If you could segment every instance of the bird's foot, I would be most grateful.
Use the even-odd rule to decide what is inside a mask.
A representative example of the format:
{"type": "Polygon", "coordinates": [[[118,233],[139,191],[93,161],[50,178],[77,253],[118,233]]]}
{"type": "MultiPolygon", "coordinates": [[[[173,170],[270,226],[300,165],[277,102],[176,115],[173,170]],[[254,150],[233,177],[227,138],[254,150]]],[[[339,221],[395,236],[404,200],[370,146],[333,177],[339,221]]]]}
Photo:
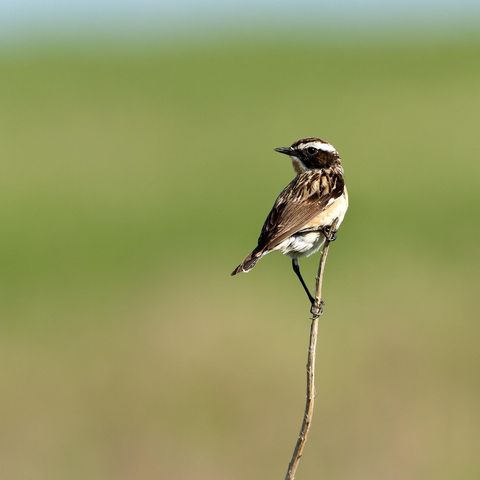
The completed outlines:
{"type": "Polygon", "coordinates": [[[331,242],[336,240],[337,236],[337,230],[334,229],[330,226],[326,226],[322,228],[322,232],[323,234],[326,238],[328,242],[331,242]]]}
{"type": "Polygon", "coordinates": [[[322,299],[318,303],[315,299],[312,303],[310,311],[313,317],[318,317],[323,314],[325,303],[322,299]]]}

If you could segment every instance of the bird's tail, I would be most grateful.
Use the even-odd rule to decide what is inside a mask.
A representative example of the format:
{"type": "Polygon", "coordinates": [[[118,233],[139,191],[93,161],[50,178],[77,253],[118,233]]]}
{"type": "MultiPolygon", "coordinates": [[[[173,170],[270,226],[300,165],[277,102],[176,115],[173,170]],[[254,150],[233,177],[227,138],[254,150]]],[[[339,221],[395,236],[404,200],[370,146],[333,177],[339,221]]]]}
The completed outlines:
{"type": "Polygon", "coordinates": [[[252,253],[247,256],[239,266],[237,266],[231,274],[233,276],[239,273],[244,272],[249,272],[256,264],[259,259],[264,255],[265,251],[255,249],[252,253]]]}

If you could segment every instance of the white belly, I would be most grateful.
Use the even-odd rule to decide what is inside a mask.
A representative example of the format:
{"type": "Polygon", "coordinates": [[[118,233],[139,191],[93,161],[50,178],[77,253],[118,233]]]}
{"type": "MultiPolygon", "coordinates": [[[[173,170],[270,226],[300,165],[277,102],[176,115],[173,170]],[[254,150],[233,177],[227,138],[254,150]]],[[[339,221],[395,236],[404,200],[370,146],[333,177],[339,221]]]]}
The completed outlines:
{"type": "Polygon", "coordinates": [[[311,255],[320,249],[325,239],[324,235],[320,232],[309,232],[307,233],[294,235],[286,239],[277,246],[274,250],[279,250],[280,252],[293,258],[311,255]]]}
{"type": "Polygon", "coordinates": [[[278,245],[275,249],[280,251],[284,254],[294,258],[311,255],[320,249],[325,239],[324,235],[320,232],[309,232],[304,234],[297,234],[288,238],[278,245]]]}

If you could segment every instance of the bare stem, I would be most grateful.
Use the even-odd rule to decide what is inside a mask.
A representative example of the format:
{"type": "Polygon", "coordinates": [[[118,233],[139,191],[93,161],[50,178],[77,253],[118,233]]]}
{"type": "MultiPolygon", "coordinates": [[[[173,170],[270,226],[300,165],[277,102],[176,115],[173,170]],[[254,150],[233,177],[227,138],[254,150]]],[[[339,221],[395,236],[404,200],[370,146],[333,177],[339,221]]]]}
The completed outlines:
{"type": "MultiPolygon", "coordinates": [[[[303,453],[310,427],[313,415],[315,394],[315,363],[318,327],[318,321],[323,312],[322,289],[325,266],[329,248],[330,241],[326,238],[321,255],[316,280],[315,301],[311,308],[311,312],[312,316],[311,321],[310,335],[306,368],[307,376],[306,401],[304,414],[300,431],[288,468],[285,478],[285,480],[294,480],[297,468],[303,453]]],[[[332,230],[335,229],[337,221],[332,225],[332,230]]]]}

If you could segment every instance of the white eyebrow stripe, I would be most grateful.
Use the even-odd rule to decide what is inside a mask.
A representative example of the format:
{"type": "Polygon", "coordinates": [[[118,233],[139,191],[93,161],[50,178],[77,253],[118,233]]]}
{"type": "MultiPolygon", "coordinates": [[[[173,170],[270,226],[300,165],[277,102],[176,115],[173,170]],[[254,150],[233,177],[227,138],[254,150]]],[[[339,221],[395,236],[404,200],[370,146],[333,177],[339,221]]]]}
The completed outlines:
{"type": "Polygon", "coordinates": [[[328,143],[324,143],[317,141],[314,142],[310,142],[305,144],[303,144],[300,146],[302,149],[310,147],[313,147],[323,151],[332,153],[336,152],[336,150],[332,145],[328,143]]]}

